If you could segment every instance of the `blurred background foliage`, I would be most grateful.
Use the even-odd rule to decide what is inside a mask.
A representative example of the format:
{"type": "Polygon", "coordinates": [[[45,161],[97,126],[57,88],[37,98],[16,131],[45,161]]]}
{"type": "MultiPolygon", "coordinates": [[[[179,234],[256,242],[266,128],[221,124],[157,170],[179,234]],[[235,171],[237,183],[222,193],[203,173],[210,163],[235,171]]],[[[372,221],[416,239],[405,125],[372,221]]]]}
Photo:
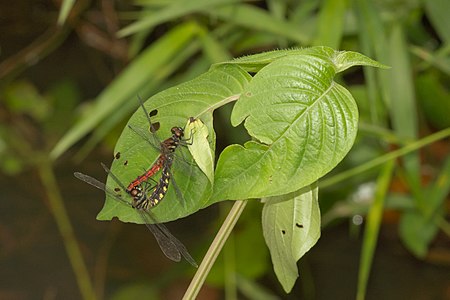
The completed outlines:
{"type": "MultiPolygon", "coordinates": [[[[162,256],[144,226],[94,221],[104,196],[72,178],[73,170],[79,170],[103,179],[98,161],[111,161],[114,143],[130,115],[138,106],[137,96],[146,99],[159,91],[190,79],[206,71],[212,64],[247,54],[280,48],[325,45],[338,49],[357,51],[393,68],[389,70],[353,68],[336,78],[354,94],[360,109],[360,131],[354,147],[345,160],[320,183],[320,200],[323,217],[322,239],[299,264],[300,277],[292,293],[286,297],[275,279],[260,228],[260,206],[256,200],[248,206],[199,298],[204,299],[286,299],[371,298],[450,299],[450,232],[449,215],[450,161],[448,140],[450,123],[450,17],[450,0],[335,1],[291,0],[242,1],[234,0],[200,0],[70,1],[23,1],[1,2],[0,69],[0,157],[2,200],[0,204],[0,298],[17,299],[46,298],[85,299],[180,298],[194,271],[185,264],[173,264],[162,256]]],[[[175,234],[183,240],[197,260],[201,259],[227,210],[227,204],[212,207],[170,225],[175,234]]],[[[246,141],[247,137],[242,128],[233,129],[228,122],[231,106],[226,106],[215,112],[218,152],[227,144],[246,141]]]]}

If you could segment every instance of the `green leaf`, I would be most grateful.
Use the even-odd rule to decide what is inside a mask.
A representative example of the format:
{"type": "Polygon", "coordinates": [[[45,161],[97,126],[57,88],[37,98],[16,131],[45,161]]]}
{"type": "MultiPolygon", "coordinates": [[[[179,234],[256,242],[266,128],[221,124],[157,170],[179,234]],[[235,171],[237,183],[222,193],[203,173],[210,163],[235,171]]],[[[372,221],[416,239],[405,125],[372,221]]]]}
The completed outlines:
{"type": "Polygon", "coordinates": [[[346,12],[346,8],[348,1],[344,0],[328,0],[324,1],[321,1],[321,6],[318,11],[319,15],[317,27],[317,36],[313,44],[316,45],[324,45],[336,48],[341,44],[343,33],[345,16],[346,12]],[[330,26],[331,23],[334,26],[330,26]]]}
{"type": "Polygon", "coordinates": [[[440,223],[446,210],[443,207],[450,188],[450,180],[449,176],[450,172],[450,157],[447,157],[439,174],[433,184],[423,189],[423,192],[427,200],[427,206],[423,206],[422,210],[417,209],[406,211],[402,216],[400,224],[400,235],[403,242],[408,249],[415,255],[420,258],[422,258],[426,256],[430,244],[438,232],[440,223]]]}
{"type": "Polygon", "coordinates": [[[319,47],[314,47],[294,49],[276,50],[237,58],[230,61],[218,63],[213,66],[216,66],[226,64],[237,64],[249,72],[259,72],[262,68],[275,61],[285,56],[306,55],[321,55],[332,59],[336,69],[336,73],[341,72],[353,66],[359,66],[359,65],[383,68],[389,68],[389,67],[371,59],[357,52],[349,51],[336,51],[331,48],[317,46],[319,47]]]}
{"type": "Polygon", "coordinates": [[[239,0],[198,0],[194,1],[174,1],[170,4],[156,11],[153,10],[153,14],[146,14],[139,20],[122,29],[117,33],[120,38],[150,28],[168,21],[179,19],[180,17],[194,13],[205,9],[214,11],[219,6],[236,2],[239,0]]]}
{"type": "Polygon", "coordinates": [[[216,66],[226,64],[236,64],[240,66],[249,72],[257,72],[267,65],[282,57],[289,55],[294,55],[302,53],[305,49],[295,49],[291,50],[277,50],[265,52],[261,53],[237,58],[230,61],[218,63],[213,66],[216,66]]]}
{"type": "MultiPolygon", "coordinates": [[[[251,77],[242,69],[238,66],[225,65],[213,69],[192,80],[161,92],[152,97],[144,104],[148,113],[157,109],[157,114],[151,121],[160,123],[160,128],[156,133],[161,141],[170,137],[170,128],[177,126],[184,126],[190,117],[198,118],[207,126],[209,135],[208,139],[211,149],[215,149],[215,135],[212,125],[212,113],[215,108],[227,103],[239,95],[251,77]]],[[[161,203],[151,210],[159,221],[165,222],[189,215],[207,205],[210,198],[212,187],[208,178],[195,163],[186,147],[179,146],[172,169],[173,178],[184,199],[179,199],[174,188],[174,182],[170,183],[168,193],[161,203]]],[[[155,162],[159,152],[150,145],[147,140],[133,130],[126,126],[117,142],[114,153],[120,153],[120,158],[113,161],[111,170],[119,179],[126,186],[155,162]]],[[[100,220],[109,220],[116,216],[121,220],[126,222],[143,223],[136,212],[132,209],[107,196],[104,207],[97,217],[100,220]]],[[[141,107],[133,115],[127,124],[140,131],[151,140],[153,136],[148,132],[149,126],[148,121],[141,107]]],[[[118,186],[110,176],[107,181],[107,185],[112,191],[118,186]]],[[[121,191],[122,197],[131,202],[131,197],[121,191]]]]}
{"type": "Polygon", "coordinates": [[[266,32],[278,37],[285,37],[302,44],[307,44],[311,40],[309,36],[305,35],[302,31],[298,29],[296,25],[285,20],[281,20],[271,15],[261,8],[255,6],[244,4],[234,4],[230,5],[225,5],[212,9],[204,8],[202,12],[213,18],[217,18],[231,24],[235,24],[241,26],[254,30],[266,32]]]}
{"type": "Polygon", "coordinates": [[[385,69],[391,68],[390,67],[373,60],[366,56],[357,52],[349,51],[338,51],[333,59],[333,61],[337,69],[336,72],[338,73],[348,69],[349,68],[355,66],[370,66],[385,69]]]}
{"type": "Polygon", "coordinates": [[[412,252],[415,255],[420,258],[424,258],[428,251],[428,246],[437,233],[439,229],[437,225],[434,220],[426,217],[418,211],[412,210],[413,211],[408,211],[403,214],[400,222],[399,231],[402,241],[408,250],[412,252]]]}
{"type": "Polygon", "coordinates": [[[448,13],[450,10],[450,2],[447,0],[435,0],[431,1],[425,1],[423,2],[427,17],[442,40],[446,43],[450,43],[450,33],[448,29],[450,28],[450,20],[448,17],[448,13]]]}
{"type": "Polygon", "coordinates": [[[286,292],[290,292],[298,276],[297,261],[316,243],[320,236],[320,211],[318,201],[318,188],[316,183],[291,194],[278,197],[273,197],[265,199],[265,204],[263,209],[262,218],[263,234],[270,251],[275,272],[278,279],[286,292]]]}
{"type": "Polygon", "coordinates": [[[450,120],[448,112],[450,112],[450,92],[444,82],[433,72],[428,72],[418,76],[416,83],[416,88],[418,95],[418,101],[428,122],[432,124],[437,128],[442,129],[450,127],[450,120]]]}
{"type": "Polygon", "coordinates": [[[194,121],[189,120],[185,128],[185,137],[191,143],[188,143],[188,148],[195,161],[195,162],[202,171],[208,178],[212,185],[214,182],[214,152],[211,148],[208,139],[209,134],[208,129],[203,122],[199,119],[192,120],[194,121]]]}
{"type": "Polygon", "coordinates": [[[335,167],[343,158],[352,146],[357,132],[358,114],[356,103],[351,95],[345,88],[333,81],[337,68],[353,64],[350,60],[346,62],[342,53],[326,47],[314,47],[295,55],[287,55],[273,61],[259,71],[248,85],[234,108],[232,115],[232,125],[236,126],[243,121],[248,132],[256,140],[248,142],[243,146],[231,145],[222,152],[217,163],[213,199],[243,199],[265,197],[284,194],[295,191],[316,181],[335,167]],[[335,64],[336,59],[340,65],[335,64]]]}

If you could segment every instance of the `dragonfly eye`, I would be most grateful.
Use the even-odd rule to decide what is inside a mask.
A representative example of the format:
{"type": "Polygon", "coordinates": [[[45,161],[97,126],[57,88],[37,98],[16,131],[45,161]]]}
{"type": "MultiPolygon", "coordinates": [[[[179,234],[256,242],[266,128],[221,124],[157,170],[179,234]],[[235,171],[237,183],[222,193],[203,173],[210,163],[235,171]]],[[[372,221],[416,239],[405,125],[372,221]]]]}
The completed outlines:
{"type": "Polygon", "coordinates": [[[133,197],[136,197],[139,193],[140,195],[140,190],[138,188],[134,188],[130,191],[130,195],[133,197]]]}

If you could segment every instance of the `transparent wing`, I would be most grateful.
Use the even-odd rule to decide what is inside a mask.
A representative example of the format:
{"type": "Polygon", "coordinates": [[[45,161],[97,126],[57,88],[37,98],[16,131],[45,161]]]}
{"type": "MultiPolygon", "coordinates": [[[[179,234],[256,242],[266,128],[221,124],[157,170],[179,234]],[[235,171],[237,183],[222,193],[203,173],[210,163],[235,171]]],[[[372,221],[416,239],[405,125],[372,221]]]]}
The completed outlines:
{"type": "Polygon", "coordinates": [[[161,150],[160,146],[160,142],[155,135],[156,134],[152,134],[138,127],[136,127],[132,125],[128,125],[129,128],[139,136],[149,143],[151,146],[152,147],[159,152],[161,150]]]}
{"type": "Polygon", "coordinates": [[[186,209],[186,201],[183,195],[178,186],[174,177],[174,175],[171,169],[167,170],[169,171],[170,176],[173,188],[174,189],[178,199],[181,203],[184,209],[185,207],[186,209]]]}
{"type": "Polygon", "coordinates": [[[195,261],[189,253],[187,249],[177,238],[172,235],[165,225],[161,223],[150,224],[147,218],[152,219],[155,217],[148,212],[149,211],[138,210],[145,224],[150,231],[154,234],[156,239],[161,239],[161,242],[158,242],[161,249],[169,259],[176,261],[180,261],[181,259],[180,253],[193,267],[199,267],[195,261]],[[163,249],[163,243],[167,242],[171,243],[170,247],[163,249]],[[175,252],[168,252],[167,249],[174,249],[178,250],[175,252]]]}

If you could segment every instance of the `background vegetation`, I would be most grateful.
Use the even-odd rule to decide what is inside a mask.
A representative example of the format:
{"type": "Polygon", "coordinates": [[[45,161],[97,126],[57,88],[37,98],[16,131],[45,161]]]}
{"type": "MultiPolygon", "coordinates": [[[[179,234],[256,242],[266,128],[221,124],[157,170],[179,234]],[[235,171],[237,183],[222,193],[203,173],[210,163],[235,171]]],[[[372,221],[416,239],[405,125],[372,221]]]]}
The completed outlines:
{"type": "MultiPolygon", "coordinates": [[[[218,261],[210,275],[202,296],[206,299],[225,298],[269,299],[290,297],[294,299],[364,298],[449,298],[450,244],[449,204],[450,166],[448,137],[450,133],[449,58],[450,44],[450,2],[446,0],[424,1],[270,1],[201,0],[197,1],[139,0],[132,2],[78,0],[63,2],[63,9],[51,1],[19,1],[1,4],[0,121],[1,183],[0,222],[0,296],[11,299],[47,298],[130,299],[144,295],[148,298],[180,298],[194,271],[186,264],[173,264],[162,256],[144,226],[95,221],[95,216],[102,206],[103,195],[73,178],[73,171],[78,170],[103,179],[99,161],[108,162],[113,159],[112,148],[129,116],[138,106],[137,96],[146,99],[159,91],[190,79],[206,71],[211,64],[247,54],[279,48],[325,45],[337,49],[357,51],[393,68],[389,70],[352,68],[338,79],[354,94],[360,109],[360,131],[355,146],[343,163],[319,183],[323,231],[321,240],[299,264],[300,278],[291,294],[286,296],[276,281],[260,229],[261,206],[255,200],[248,205],[234,235],[227,243],[223,258],[218,261]]],[[[169,226],[200,261],[227,210],[225,205],[211,207],[169,226]]],[[[245,141],[247,137],[242,128],[232,129],[228,121],[231,107],[224,107],[215,114],[218,151],[228,144],[245,141]]]]}

